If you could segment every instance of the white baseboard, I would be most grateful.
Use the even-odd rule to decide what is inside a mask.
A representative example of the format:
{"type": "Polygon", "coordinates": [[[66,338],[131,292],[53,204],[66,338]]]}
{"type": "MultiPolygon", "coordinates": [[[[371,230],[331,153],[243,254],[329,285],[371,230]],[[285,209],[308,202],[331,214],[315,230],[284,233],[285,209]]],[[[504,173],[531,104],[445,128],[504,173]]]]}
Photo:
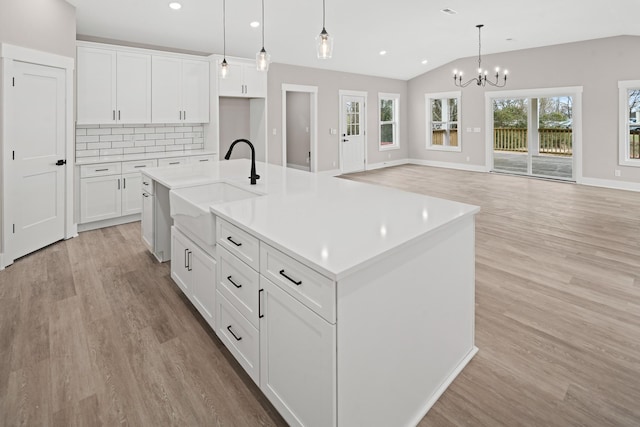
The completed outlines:
{"type": "Polygon", "coordinates": [[[459,163],[445,162],[428,160],[420,159],[409,159],[408,162],[410,164],[428,166],[461,170],[476,172],[489,172],[489,170],[484,166],[459,163]]]}
{"type": "Polygon", "coordinates": [[[383,162],[370,164],[366,165],[365,171],[366,170],[372,170],[389,167],[394,166],[407,164],[409,161],[409,159],[400,159],[398,160],[387,161],[383,162]]]}
{"type": "Polygon", "coordinates": [[[141,219],[141,214],[135,214],[126,216],[114,218],[105,220],[82,224],[78,224],[78,231],[81,232],[93,230],[112,226],[119,225],[131,222],[140,221],[141,219]]]}
{"type": "Polygon", "coordinates": [[[339,169],[335,169],[333,170],[321,171],[317,172],[317,174],[327,176],[338,176],[342,174],[342,173],[339,169]]]}
{"type": "Polygon", "coordinates": [[[583,177],[576,182],[583,185],[601,187],[615,189],[626,190],[640,192],[640,183],[634,182],[624,181],[610,180],[594,178],[587,178],[583,177]]]}
{"type": "Polygon", "coordinates": [[[298,165],[298,164],[287,163],[287,167],[308,172],[309,170],[309,166],[298,165]]]}

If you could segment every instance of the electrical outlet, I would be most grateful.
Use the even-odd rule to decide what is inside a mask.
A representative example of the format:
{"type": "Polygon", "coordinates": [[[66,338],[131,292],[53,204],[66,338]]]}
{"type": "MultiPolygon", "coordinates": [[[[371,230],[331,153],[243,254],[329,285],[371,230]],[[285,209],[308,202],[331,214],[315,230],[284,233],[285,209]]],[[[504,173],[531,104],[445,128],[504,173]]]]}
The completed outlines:
{"type": "Polygon", "coordinates": [[[391,154],[388,154],[388,159],[391,159],[391,154]]]}
{"type": "Polygon", "coordinates": [[[479,127],[475,127],[474,129],[474,133],[479,133],[481,132],[481,128],[479,127]]]}
{"type": "Polygon", "coordinates": [[[272,133],[274,136],[277,135],[277,129],[275,128],[273,128],[272,133]]]}
{"type": "Polygon", "coordinates": [[[470,156],[467,156],[466,159],[467,162],[470,162],[470,156]]]}
{"type": "Polygon", "coordinates": [[[615,171],[614,169],[614,174],[616,177],[620,177],[621,175],[621,171],[616,169],[615,171]]]}
{"type": "Polygon", "coordinates": [[[473,132],[472,131],[472,128],[468,127],[467,129],[466,127],[466,132],[469,133],[473,132]]]}
{"type": "MultiPolygon", "coordinates": [[[[331,128],[330,129],[330,134],[332,135],[336,135],[337,133],[337,129],[331,128]]],[[[335,164],[334,165],[335,167],[335,164]]]]}
{"type": "Polygon", "coordinates": [[[333,163],[333,167],[336,167],[336,163],[335,160],[333,163]]]}
{"type": "Polygon", "coordinates": [[[306,127],[305,130],[306,133],[309,133],[309,127],[306,127]]]}

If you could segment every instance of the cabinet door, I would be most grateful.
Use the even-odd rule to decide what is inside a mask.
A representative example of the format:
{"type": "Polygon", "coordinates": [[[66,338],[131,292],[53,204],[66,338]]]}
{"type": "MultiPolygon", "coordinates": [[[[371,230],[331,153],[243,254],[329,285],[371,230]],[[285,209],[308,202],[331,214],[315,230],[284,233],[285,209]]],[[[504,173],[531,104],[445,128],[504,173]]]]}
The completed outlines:
{"type": "Polygon", "coordinates": [[[154,205],[155,199],[153,195],[145,191],[142,194],[142,208],[141,229],[142,239],[144,244],[151,252],[155,252],[155,248],[154,246],[155,242],[154,238],[155,234],[154,229],[154,205]]]}
{"type": "Polygon", "coordinates": [[[123,52],[118,52],[117,57],[117,111],[116,118],[119,123],[151,123],[151,55],[123,52]]]}
{"type": "Polygon", "coordinates": [[[85,223],[117,217],[121,215],[121,175],[99,177],[85,178],[80,179],[80,223],[85,223]]]}
{"type": "Polygon", "coordinates": [[[185,295],[191,299],[190,278],[190,273],[193,268],[190,262],[191,256],[189,253],[189,249],[190,243],[188,239],[174,228],[172,226],[171,239],[171,277],[180,287],[185,295]]]}
{"type": "Polygon", "coordinates": [[[136,173],[122,174],[122,216],[127,215],[140,213],[142,209],[142,176],[138,171],[136,173]]]}
{"type": "Polygon", "coordinates": [[[116,120],[116,52],[111,50],[82,47],[77,47],[77,124],[113,124],[116,120]]]}
{"type": "Polygon", "coordinates": [[[246,64],[244,67],[243,73],[245,88],[245,96],[249,97],[262,98],[266,97],[267,85],[267,72],[257,70],[255,64],[246,64]]]}
{"type": "Polygon", "coordinates": [[[189,250],[191,251],[191,257],[189,261],[192,270],[190,274],[192,298],[193,303],[200,313],[211,327],[215,329],[216,291],[216,261],[199,248],[194,243],[190,242],[189,250]]]}
{"type": "Polygon", "coordinates": [[[244,64],[235,63],[232,59],[228,64],[229,70],[227,78],[223,79],[218,76],[219,96],[244,96],[243,84],[243,76],[242,76],[244,64]]]}
{"type": "Polygon", "coordinates": [[[209,101],[210,97],[209,84],[209,61],[202,61],[182,60],[182,101],[183,121],[187,123],[209,123],[209,101]]]}
{"type": "Polygon", "coordinates": [[[260,320],[260,386],[262,391],[279,411],[290,425],[336,426],[336,338],[335,325],[330,324],[297,301],[276,285],[261,276],[260,312],[263,316],[260,320]]]}
{"type": "Polygon", "coordinates": [[[181,96],[181,60],[173,58],[158,56],[153,56],[152,61],[152,123],[178,123],[182,121],[181,96]]]}

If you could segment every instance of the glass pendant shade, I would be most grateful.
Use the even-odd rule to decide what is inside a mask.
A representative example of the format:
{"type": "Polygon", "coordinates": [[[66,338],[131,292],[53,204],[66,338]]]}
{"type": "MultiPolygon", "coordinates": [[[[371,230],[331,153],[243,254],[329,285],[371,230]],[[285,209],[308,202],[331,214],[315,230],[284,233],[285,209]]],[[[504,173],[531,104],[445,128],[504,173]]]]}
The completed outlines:
{"type": "Polygon", "coordinates": [[[222,62],[220,67],[219,74],[220,78],[225,79],[228,77],[229,71],[229,67],[225,57],[222,62]]]}
{"type": "Polygon", "coordinates": [[[316,37],[317,57],[320,59],[330,59],[332,55],[333,43],[333,38],[327,33],[325,28],[323,28],[321,33],[316,37]]]}
{"type": "Polygon", "coordinates": [[[270,60],[271,62],[271,58],[270,56],[263,47],[256,55],[256,62],[257,70],[260,71],[268,71],[270,60]]]}

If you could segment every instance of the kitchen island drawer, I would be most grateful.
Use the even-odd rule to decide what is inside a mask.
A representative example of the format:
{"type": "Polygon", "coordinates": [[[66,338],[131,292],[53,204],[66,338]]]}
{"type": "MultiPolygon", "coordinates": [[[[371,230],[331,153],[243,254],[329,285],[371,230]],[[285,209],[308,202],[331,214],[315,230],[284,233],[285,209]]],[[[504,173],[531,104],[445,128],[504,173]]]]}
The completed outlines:
{"type": "Polygon", "coordinates": [[[112,175],[121,174],[121,162],[115,162],[113,163],[106,163],[98,164],[84,165],[80,166],[80,177],[83,178],[112,175]]]}
{"type": "Polygon", "coordinates": [[[218,271],[219,276],[217,290],[224,295],[235,308],[257,328],[259,324],[258,313],[258,302],[259,276],[258,272],[254,270],[224,248],[220,246],[218,248],[218,271]]]}
{"type": "Polygon", "coordinates": [[[244,368],[255,383],[259,385],[259,361],[260,349],[259,351],[260,340],[259,331],[237,310],[233,306],[220,292],[217,293],[216,316],[216,333],[221,340],[240,364],[244,368]]]}
{"type": "Polygon", "coordinates": [[[336,323],[336,291],[335,282],[296,260],[267,244],[260,242],[260,274],[273,282],[303,304],[332,324],[336,323]]]}
{"type": "Polygon", "coordinates": [[[158,159],[158,166],[161,167],[180,165],[182,165],[188,163],[188,158],[186,157],[177,157],[173,158],[164,158],[158,159]]]}
{"type": "Polygon", "coordinates": [[[258,239],[246,232],[224,220],[218,217],[216,227],[217,243],[226,249],[255,270],[259,271],[259,243],[258,239]]]}

